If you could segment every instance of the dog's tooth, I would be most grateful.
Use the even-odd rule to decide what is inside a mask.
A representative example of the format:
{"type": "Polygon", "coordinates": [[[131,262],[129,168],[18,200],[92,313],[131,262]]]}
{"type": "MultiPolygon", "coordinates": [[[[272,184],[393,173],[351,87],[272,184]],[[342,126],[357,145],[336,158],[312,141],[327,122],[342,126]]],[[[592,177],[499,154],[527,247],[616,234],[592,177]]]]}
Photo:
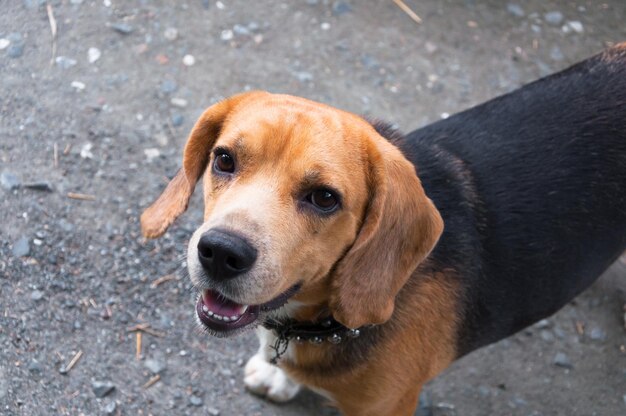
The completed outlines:
{"type": "Polygon", "coordinates": [[[214,316],[214,314],[211,310],[207,310],[209,311],[207,312],[209,316],[214,316]]]}
{"type": "Polygon", "coordinates": [[[222,319],[224,320],[222,321],[229,322],[230,320],[231,319],[227,316],[224,316],[222,319]]]}
{"type": "Polygon", "coordinates": [[[238,315],[233,315],[235,316],[231,316],[230,319],[231,321],[235,321],[240,318],[239,317],[238,315]]]}
{"type": "Polygon", "coordinates": [[[243,315],[247,310],[249,306],[250,305],[244,305],[242,311],[241,310],[240,315],[243,315]]]}
{"type": "Polygon", "coordinates": [[[206,305],[202,305],[202,309],[204,313],[205,311],[205,313],[209,311],[207,306],[206,305]]]}

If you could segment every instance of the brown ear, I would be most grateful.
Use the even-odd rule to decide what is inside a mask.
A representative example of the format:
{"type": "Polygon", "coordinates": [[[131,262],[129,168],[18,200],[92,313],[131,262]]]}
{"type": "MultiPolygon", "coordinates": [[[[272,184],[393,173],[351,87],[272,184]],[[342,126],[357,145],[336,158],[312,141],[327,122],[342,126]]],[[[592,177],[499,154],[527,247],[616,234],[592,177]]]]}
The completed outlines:
{"type": "Polygon", "coordinates": [[[330,302],[330,307],[336,320],[350,328],[357,328],[367,324],[378,324],[387,321],[393,313],[395,297],[418,265],[426,258],[436,244],[443,230],[443,222],[439,213],[430,199],[426,196],[412,164],[404,158],[400,151],[374,132],[368,140],[370,201],[360,230],[353,245],[336,266],[330,302]]]}
{"type": "Polygon", "coordinates": [[[233,96],[210,107],[203,113],[192,129],[184,149],[183,162],[183,167],[170,182],[157,200],[141,214],[141,224],[142,234],[148,238],[155,238],[162,235],[173,221],[187,209],[188,203],[197,182],[203,174],[210,157],[210,152],[219,135],[225,120],[231,111],[245,99],[265,93],[259,92],[250,92],[233,96]]]}

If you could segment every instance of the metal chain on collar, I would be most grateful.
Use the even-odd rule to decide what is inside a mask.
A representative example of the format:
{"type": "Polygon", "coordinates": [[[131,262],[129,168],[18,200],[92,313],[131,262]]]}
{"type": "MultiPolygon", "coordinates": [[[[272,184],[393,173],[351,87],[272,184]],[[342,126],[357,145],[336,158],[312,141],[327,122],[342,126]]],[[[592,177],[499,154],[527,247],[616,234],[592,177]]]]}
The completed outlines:
{"type": "Polygon", "coordinates": [[[362,330],[348,328],[338,322],[331,317],[324,320],[318,323],[312,322],[300,322],[293,320],[283,321],[279,321],[272,319],[267,319],[262,325],[267,329],[273,331],[276,336],[275,343],[269,347],[274,351],[274,357],[269,360],[273,364],[277,364],[279,359],[285,354],[292,339],[299,343],[308,342],[313,345],[321,345],[325,341],[331,344],[338,344],[347,339],[356,338],[360,336],[362,330]]]}
{"type": "Polygon", "coordinates": [[[289,338],[280,335],[276,337],[275,344],[269,347],[274,351],[274,357],[271,358],[270,361],[271,364],[277,365],[278,361],[282,355],[284,355],[288,348],[289,344],[289,338]]]}

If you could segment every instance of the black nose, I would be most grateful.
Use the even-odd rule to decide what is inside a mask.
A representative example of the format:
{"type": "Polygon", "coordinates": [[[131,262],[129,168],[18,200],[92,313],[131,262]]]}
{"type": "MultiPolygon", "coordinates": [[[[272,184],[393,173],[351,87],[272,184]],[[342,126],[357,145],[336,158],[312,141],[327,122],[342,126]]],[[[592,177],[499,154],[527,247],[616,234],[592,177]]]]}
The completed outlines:
{"type": "Polygon", "coordinates": [[[216,229],[212,229],[202,235],[198,244],[198,257],[202,266],[212,279],[223,280],[233,278],[249,270],[253,265],[257,256],[257,251],[244,239],[236,234],[216,229]]]}

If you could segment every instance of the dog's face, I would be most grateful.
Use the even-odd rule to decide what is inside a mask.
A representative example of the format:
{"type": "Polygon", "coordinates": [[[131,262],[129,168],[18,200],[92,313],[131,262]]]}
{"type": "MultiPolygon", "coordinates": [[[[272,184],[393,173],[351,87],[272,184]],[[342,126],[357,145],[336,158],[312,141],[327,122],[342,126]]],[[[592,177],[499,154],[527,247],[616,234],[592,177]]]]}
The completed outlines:
{"type": "Polygon", "coordinates": [[[187,263],[192,281],[202,292],[197,305],[199,320],[216,335],[227,335],[261,322],[263,318],[292,298],[298,302],[330,309],[336,319],[350,327],[387,321],[393,310],[393,299],[412,271],[434,246],[442,230],[441,220],[435,208],[424,194],[413,167],[362,118],[310,101],[288,96],[255,92],[236,96],[210,107],[196,124],[185,147],[183,167],[160,198],[142,215],[142,226],[145,236],[159,236],[185,208],[197,180],[204,174],[204,222],[194,233],[189,243],[187,263]]]}

